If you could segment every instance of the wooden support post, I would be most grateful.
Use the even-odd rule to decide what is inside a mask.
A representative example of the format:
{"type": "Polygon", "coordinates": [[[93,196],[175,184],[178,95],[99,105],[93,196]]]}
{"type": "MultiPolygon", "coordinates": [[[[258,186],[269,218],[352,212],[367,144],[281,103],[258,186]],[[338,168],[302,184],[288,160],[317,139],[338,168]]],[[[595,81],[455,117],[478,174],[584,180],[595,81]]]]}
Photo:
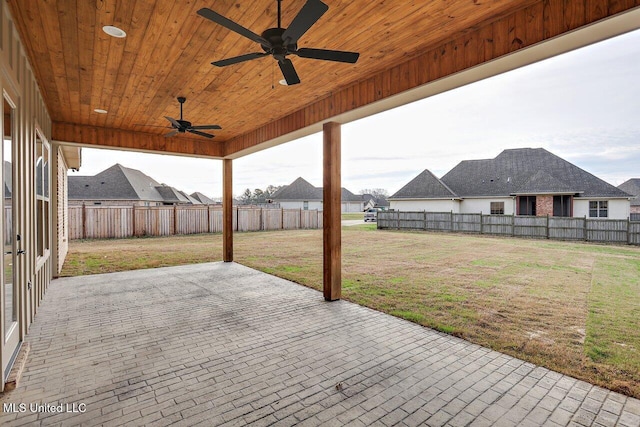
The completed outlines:
{"type": "Polygon", "coordinates": [[[323,245],[323,293],[326,301],[333,301],[341,298],[341,140],[340,123],[330,122],[323,125],[323,245]]]}
{"type": "Polygon", "coordinates": [[[232,185],[232,159],[224,159],[223,162],[223,219],[223,262],[233,262],[233,208],[232,185]]]}

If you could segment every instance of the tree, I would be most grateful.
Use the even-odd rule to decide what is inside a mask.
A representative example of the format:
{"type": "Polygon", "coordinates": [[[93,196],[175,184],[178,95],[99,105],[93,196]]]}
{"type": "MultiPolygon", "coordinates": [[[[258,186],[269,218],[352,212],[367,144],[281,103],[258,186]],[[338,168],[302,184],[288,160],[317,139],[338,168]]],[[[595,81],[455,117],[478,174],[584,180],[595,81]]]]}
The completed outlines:
{"type": "Polygon", "coordinates": [[[257,204],[258,203],[265,203],[265,194],[263,190],[256,188],[253,193],[253,195],[252,202],[257,204]]]}
{"type": "Polygon", "coordinates": [[[268,185],[264,192],[265,198],[271,198],[278,190],[282,188],[282,186],[278,186],[268,185]]]}
{"type": "Polygon", "coordinates": [[[248,188],[247,188],[240,197],[239,200],[242,204],[251,204],[252,200],[252,193],[250,189],[248,188]]]}
{"type": "Polygon", "coordinates": [[[373,188],[369,189],[364,189],[360,190],[360,194],[362,195],[366,194],[370,194],[376,198],[383,198],[385,199],[389,197],[389,193],[386,189],[378,188],[373,188]]]}

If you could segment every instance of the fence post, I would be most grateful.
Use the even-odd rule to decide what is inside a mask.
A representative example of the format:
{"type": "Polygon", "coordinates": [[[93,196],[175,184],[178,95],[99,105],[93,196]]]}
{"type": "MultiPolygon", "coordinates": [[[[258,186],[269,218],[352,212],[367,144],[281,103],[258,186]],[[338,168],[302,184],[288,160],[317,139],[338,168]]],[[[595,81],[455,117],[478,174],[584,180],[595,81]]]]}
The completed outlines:
{"type": "Polygon", "coordinates": [[[299,211],[299,220],[298,229],[302,229],[302,208],[300,208],[299,211]]]}
{"type": "Polygon", "coordinates": [[[482,210],[479,215],[480,215],[480,234],[484,234],[483,219],[482,210]]]}
{"type": "Polygon", "coordinates": [[[136,227],[135,202],[134,203],[132,206],[132,218],[131,222],[132,226],[132,237],[135,237],[136,235],[136,227]]]}
{"type": "Polygon", "coordinates": [[[627,219],[627,244],[631,245],[631,226],[630,215],[627,219]]]}
{"type": "Polygon", "coordinates": [[[177,216],[177,204],[174,204],[174,208],[173,211],[174,215],[173,228],[173,235],[176,235],[177,233],[177,227],[178,223],[177,216]]]}
{"type": "Polygon", "coordinates": [[[284,230],[285,228],[284,212],[284,208],[281,207],[281,230],[284,230]]]}
{"type": "Polygon", "coordinates": [[[82,208],[82,216],[81,214],[82,220],[82,239],[85,239],[86,237],[86,207],[84,202],[83,201],[82,208]]]}
{"type": "Polygon", "coordinates": [[[550,235],[549,224],[549,214],[547,214],[546,217],[546,237],[548,240],[550,235]]]}
{"type": "Polygon", "coordinates": [[[454,214],[452,209],[450,212],[450,231],[453,232],[454,232],[454,214]]]}
{"type": "Polygon", "coordinates": [[[512,214],[512,219],[511,223],[512,231],[511,236],[514,237],[515,235],[515,214],[512,214]]]}
{"type": "Polygon", "coordinates": [[[211,233],[211,207],[208,203],[207,206],[207,232],[210,233],[211,233]]]}
{"type": "Polygon", "coordinates": [[[424,211],[423,212],[423,216],[424,220],[422,221],[424,221],[423,228],[425,230],[427,230],[427,214],[426,210],[424,211]]]}
{"type": "Polygon", "coordinates": [[[585,214],[583,222],[583,237],[585,241],[588,241],[588,237],[587,232],[588,231],[587,226],[587,218],[585,214]]]}

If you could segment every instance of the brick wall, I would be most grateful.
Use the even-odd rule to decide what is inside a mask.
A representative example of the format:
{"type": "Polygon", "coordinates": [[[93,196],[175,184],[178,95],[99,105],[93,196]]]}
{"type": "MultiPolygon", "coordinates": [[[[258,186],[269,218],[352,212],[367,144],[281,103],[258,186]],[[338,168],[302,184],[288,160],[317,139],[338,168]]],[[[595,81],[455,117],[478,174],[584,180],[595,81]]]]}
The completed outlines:
{"type": "Polygon", "coordinates": [[[553,216],[553,196],[536,196],[536,216],[553,216]]]}

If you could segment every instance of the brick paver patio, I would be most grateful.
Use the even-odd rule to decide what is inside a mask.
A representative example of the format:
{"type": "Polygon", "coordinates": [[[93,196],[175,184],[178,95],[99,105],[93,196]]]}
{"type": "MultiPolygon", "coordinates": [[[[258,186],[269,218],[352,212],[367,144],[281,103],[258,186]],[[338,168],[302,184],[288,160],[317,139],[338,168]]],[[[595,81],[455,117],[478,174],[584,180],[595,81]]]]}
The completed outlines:
{"type": "Polygon", "coordinates": [[[337,426],[448,425],[523,425],[640,426],[640,401],[574,379],[473,344],[345,301],[325,303],[320,292],[232,263],[213,263],[54,280],[27,338],[32,349],[19,387],[0,399],[7,411],[14,402],[13,412],[0,414],[0,425],[180,425],[333,425],[337,426]],[[29,407],[37,403],[50,405],[43,408],[29,407]]]}

